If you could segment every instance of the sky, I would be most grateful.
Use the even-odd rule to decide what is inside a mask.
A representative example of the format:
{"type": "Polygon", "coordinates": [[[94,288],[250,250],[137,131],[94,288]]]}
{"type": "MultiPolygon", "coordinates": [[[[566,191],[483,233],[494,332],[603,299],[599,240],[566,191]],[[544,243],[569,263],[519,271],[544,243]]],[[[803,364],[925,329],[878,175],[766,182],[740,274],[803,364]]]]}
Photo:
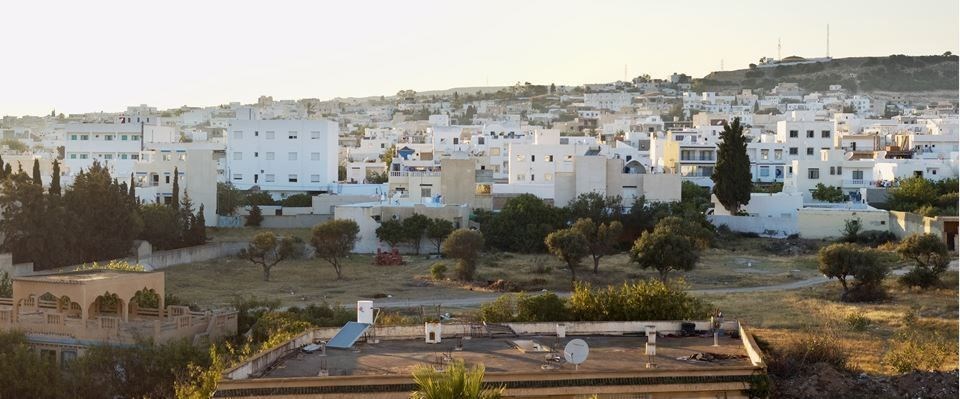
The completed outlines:
{"type": "Polygon", "coordinates": [[[830,25],[830,56],[839,57],[960,53],[960,7],[957,0],[869,0],[779,2],[766,0],[575,1],[416,1],[203,1],[28,1],[6,2],[0,15],[0,115],[38,115],[50,113],[118,112],[130,105],[146,104],[160,108],[218,105],[234,101],[252,103],[262,94],[280,99],[352,97],[391,95],[404,88],[422,91],[459,87],[508,85],[518,82],[569,84],[609,82],[640,74],[663,78],[674,72],[700,77],[716,69],[741,69],[765,56],[776,57],[778,37],[782,42],[782,56],[820,57],[826,54],[826,25],[830,25]]]}

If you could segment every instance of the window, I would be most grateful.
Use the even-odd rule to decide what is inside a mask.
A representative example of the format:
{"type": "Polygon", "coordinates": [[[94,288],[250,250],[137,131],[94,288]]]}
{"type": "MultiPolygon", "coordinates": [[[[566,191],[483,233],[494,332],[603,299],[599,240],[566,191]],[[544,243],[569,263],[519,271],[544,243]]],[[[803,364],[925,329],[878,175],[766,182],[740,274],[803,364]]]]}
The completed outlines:
{"type": "Polygon", "coordinates": [[[311,182],[314,183],[319,183],[320,181],[320,175],[318,174],[312,174],[311,177],[311,182]]]}
{"type": "Polygon", "coordinates": [[[863,171],[861,170],[856,170],[852,171],[852,178],[855,180],[862,180],[863,178],[863,171]]]}
{"type": "Polygon", "coordinates": [[[243,179],[242,174],[233,174],[233,180],[241,180],[243,179]]]}
{"type": "Polygon", "coordinates": [[[65,368],[77,358],[77,352],[73,350],[62,350],[61,353],[61,368],[65,368]]]}
{"type": "Polygon", "coordinates": [[[294,140],[292,139],[298,139],[298,132],[296,131],[290,131],[288,134],[288,139],[294,140]]]}
{"type": "Polygon", "coordinates": [[[810,147],[806,148],[806,155],[814,155],[814,148],[810,147]]]}
{"type": "Polygon", "coordinates": [[[125,160],[129,159],[128,158],[128,155],[124,153],[125,154],[120,154],[120,159],[125,160]]]}
{"type": "Polygon", "coordinates": [[[242,160],[242,152],[234,152],[233,155],[233,160],[237,161],[242,160]]]}
{"type": "Polygon", "coordinates": [[[131,138],[131,140],[136,141],[140,140],[140,136],[138,135],[132,135],[131,138]]]}
{"type": "Polygon", "coordinates": [[[789,149],[789,154],[792,155],[798,155],[798,148],[796,147],[792,147],[790,148],[789,149]]]}
{"type": "Polygon", "coordinates": [[[317,131],[311,131],[311,139],[316,140],[321,138],[321,132],[317,131]]]}
{"type": "Polygon", "coordinates": [[[798,138],[798,131],[796,130],[790,130],[789,133],[789,137],[792,138],[798,138]]]}
{"type": "Polygon", "coordinates": [[[292,174],[288,175],[288,182],[293,183],[297,183],[298,181],[298,176],[295,174],[292,174]]]}
{"type": "Polygon", "coordinates": [[[782,151],[781,149],[778,149],[774,150],[774,159],[777,160],[781,160],[782,158],[782,151]]]}
{"type": "Polygon", "coordinates": [[[105,141],[113,141],[114,137],[113,135],[105,135],[104,137],[105,141]]]}
{"type": "Polygon", "coordinates": [[[819,168],[809,168],[808,171],[808,179],[814,180],[819,179],[819,168]]]}
{"type": "Polygon", "coordinates": [[[265,182],[274,182],[275,180],[275,175],[273,174],[265,174],[264,179],[265,182]]]}
{"type": "Polygon", "coordinates": [[[233,135],[233,139],[239,140],[243,139],[243,132],[241,131],[235,131],[233,135]]]}
{"type": "Polygon", "coordinates": [[[544,180],[548,182],[552,181],[553,179],[553,174],[551,173],[546,173],[544,176],[544,180]]]}
{"type": "Polygon", "coordinates": [[[430,187],[421,187],[421,197],[431,197],[431,191],[432,191],[430,187]]]}
{"type": "Polygon", "coordinates": [[[768,177],[769,175],[769,167],[767,166],[763,166],[759,168],[759,173],[760,177],[768,177]]]}
{"type": "Polygon", "coordinates": [[[768,160],[769,158],[769,150],[765,149],[761,150],[761,159],[764,160],[768,160]]]}
{"type": "Polygon", "coordinates": [[[72,135],[71,136],[70,140],[76,141],[78,139],[78,135],[74,135],[76,134],[72,135]]]}
{"type": "Polygon", "coordinates": [[[545,157],[545,161],[548,162],[553,162],[553,155],[546,155],[545,157]]]}
{"type": "Polygon", "coordinates": [[[77,159],[77,155],[76,153],[72,153],[69,155],[70,159],[77,159]]]}
{"type": "Polygon", "coordinates": [[[80,159],[88,159],[88,154],[84,153],[83,153],[79,155],[80,159]]]}
{"type": "Polygon", "coordinates": [[[533,162],[535,161],[535,155],[531,155],[530,157],[530,161],[533,162]]]}
{"type": "Polygon", "coordinates": [[[829,130],[825,130],[821,131],[821,138],[830,138],[831,135],[829,130]]]}
{"type": "Polygon", "coordinates": [[[80,138],[81,141],[85,141],[89,140],[89,135],[81,135],[80,138]]]}
{"type": "Polygon", "coordinates": [[[297,159],[297,153],[295,152],[289,152],[288,155],[288,160],[292,161],[296,161],[297,159]]]}
{"type": "Polygon", "coordinates": [[[121,135],[121,141],[126,141],[128,140],[128,136],[126,135],[121,135]]]}
{"type": "Polygon", "coordinates": [[[829,166],[829,173],[830,175],[834,175],[836,174],[835,171],[835,167],[831,166],[830,168],[829,166]]]}
{"type": "Polygon", "coordinates": [[[265,159],[268,160],[274,160],[275,158],[275,153],[273,152],[266,152],[265,155],[265,159]]]}
{"type": "Polygon", "coordinates": [[[113,158],[113,154],[105,154],[103,155],[104,159],[108,160],[112,160],[113,158]]]}
{"type": "Polygon", "coordinates": [[[314,161],[319,161],[320,159],[320,153],[318,152],[312,152],[311,155],[311,160],[314,161]]]}
{"type": "Polygon", "coordinates": [[[807,133],[807,138],[814,138],[814,130],[808,130],[807,133]]]}
{"type": "MultiPolygon", "coordinates": [[[[162,153],[161,156],[162,160],[165,161],[169,161],[171,160],[171,156],[170,153],[162,153]]],[[[238,153],[235,153],[235,157],[236,155],[238,153]]]]}
{"type": "Polygon", "coordinates": [[[837,175],[842,175],[842,168],[841,166],[837,166],[836,171],[837,175]]]}
{"type": "Polygon", "coordinates": [[[165,176],[165,182],[166,184],[170,184],[171,180],[171,177],[169,173],[166,173],[165,176]]]}
{"type": "Polygon", "coordinates": [[[275,132],[273,131],[266,131],[265,134],[265,138],[268,140],[274,140],[275,138],[275,132]]]}

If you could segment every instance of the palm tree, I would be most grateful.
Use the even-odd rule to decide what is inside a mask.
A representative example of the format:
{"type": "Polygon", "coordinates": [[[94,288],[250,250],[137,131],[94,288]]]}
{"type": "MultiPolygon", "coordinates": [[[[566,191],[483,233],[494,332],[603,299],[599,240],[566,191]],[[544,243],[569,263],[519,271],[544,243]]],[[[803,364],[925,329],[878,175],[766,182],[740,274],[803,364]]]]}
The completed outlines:
{"type": "Polygon", "coordinates": [[[466,369],[463,360],[459,359],[449,364],[445,371],[439,372],[428,366],[421,365],[414,370],[413,377],[418,389],[411,394],[411,399],[498,399],[502,397],[504,387],[488,388],[483,385],[484,368],[482,364],[474,366],[470,371],[466,369]]]}

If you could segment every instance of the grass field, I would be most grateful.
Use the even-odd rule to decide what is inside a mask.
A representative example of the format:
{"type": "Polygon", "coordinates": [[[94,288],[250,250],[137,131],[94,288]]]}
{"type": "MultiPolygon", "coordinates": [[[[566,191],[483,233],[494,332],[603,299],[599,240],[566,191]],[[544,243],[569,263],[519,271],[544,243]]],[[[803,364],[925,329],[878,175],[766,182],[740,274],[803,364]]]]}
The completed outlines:
{"type": "Polygon", "coordinates": [[[841,291],[839,284],[834,282],[810,288],[781,292],[744,293],[721,295],[703,295],[702,297],[720,309],[728,319],[740,319],[759,337],[774,346],[782,345],[804,333],[823,334],[829,332],[840,340],[849,354],[851,365],[863,372],[889,374],[893,371],[882,362],[883,355],[895,341],[895,334],[906,328],[916,328],[940,332],[952,350],[940,369],[945,370],[956,369],[958,361],[956,341],[958,341],[957,272],[952,270],[945,278],[947,288],[923,291],[903,289],[890,278],[886,283],[890,299],[875,303],[850,304],[837,301],[841,291]]]}
{"type": "MultiPolygon", "coordinates": [[[[226,258],[166,268],[167,291],[186,301],[205,307],[214,307],[228,304],[238,294],[280,299],[285,305],[303,305],[320,301],[350,303],[357,299],[390,296],[397,299],[433,299],[472,295],[470,290],[483,290],[491,281],[504,280],[515,289],[530,291],[551,290],[568,292],[571,288],[570,273],[561,262],[551,255],[488,253],[481,258],[474,285],[470,286],[448,281],[434,282],[429,277],[429,267],[437,261],[421,256],[406,256],[407,264],[402,266],[373,266],[370,255],[353,255],[346,261],[343,280],[337,281],[332,267],[320,260],[294,260],[282,262],[273,269],[271,281],[264,282],[259,268],[248,261],[238,258],[226,258]]],[[[672,273],[670,278],[683,277],[692,288],[715,288],[775,285],[807,278],[817,275],[814,255],[778,256],[754,246],[747,248],[705,250],[697,269],[688,273],[672,273]]],[[[632,264],[626,253],[602,258],[598,274],[592,274],[592,262],[588,258],[578,270],[578,279],[597,285],[620,284],[626,281],[656,277],[655,271],[645,271],[632,264]]],[[[220,229],[212,234],[218,240],[244,240],[262,229],[220,229]]],[[[282,231],[306,238],[309,233],[306,229],[282,231]]],[[[456,261],[440,260],[446,264],[452,276],[456,261]]],[[[745,243],[764,243],[763,239],[745,239],[745,243]]]]}

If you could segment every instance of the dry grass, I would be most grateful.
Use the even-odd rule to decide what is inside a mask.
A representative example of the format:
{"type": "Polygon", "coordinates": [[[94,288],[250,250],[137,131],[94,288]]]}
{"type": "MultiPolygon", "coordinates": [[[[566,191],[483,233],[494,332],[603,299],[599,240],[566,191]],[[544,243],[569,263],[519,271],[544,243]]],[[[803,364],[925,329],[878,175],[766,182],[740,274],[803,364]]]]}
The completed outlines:
{"type": "Polygon", "coordinates": [[[164,269],[166,276],[166,290],[191,303],[196,303],[208,308],[229,304],[235,295],[250,295],[280,300],[285,305],[304,305],[325,301],[332,303],[350,303],[358,299],[381,297],[388,294],[397,299],[426,298],[441,298],[465,294],[460,288],[430,287],[430,283],[414,276],[428,275],[431,261],[419,259],[402,266],[373,266],[371,256],[356,255],[348,259],[344,267],[343,280],[336,280],[336,274],[330,265],[320,260],[293,260],[283,262],[274,267],[270,282],[264,282],[259,267],[243,259],[229,258],[176,266],[164,269]]]}
{"type": "MultiPolygon", "coordinates": [[[[718,295],[703,295],[704,298],[720,308],[728,318],[738,319],[747,324],[755,334],[775,347],[806,333],[822,333],[826,329],[837,334],[850,356],[850,365],[865,372],[888,374],[893,373],[893,369],[881,363],[884,353],[890,348],[891,340],[899,329],[910,327],[936,330],[944,334],[948,342],[957,342],[958,337],[957,284],[957,272],[952,272],[946,279],[948,288],[924,291],[902,289],[890,279],[887,284],[891,298],[885,301],[876,303],[852,304],[838,302],[840,287],[835,283],[805,289],[775,293],[771,292],[718,295]],[[852,325],[850,315],[865,318],[867,322],[865,327],[852,325]]],[[[953,351],[941,368],[945,370],[956,369],[958,360],[957,347],[952,345],[953,351]]]]}
{"type": "Polygon", "coordinates": [[[271,231],[278,235],[286,235],[299,237],[308,243],[311,236],[311,229],[307,228],[285,229],[277,229],[253,227],[231,228],[215,228],[211,227],[207,229],[208,239],[215,242],[230,241],[248,241],[255,235],[260,232],[267,231],[271,231]]]}

